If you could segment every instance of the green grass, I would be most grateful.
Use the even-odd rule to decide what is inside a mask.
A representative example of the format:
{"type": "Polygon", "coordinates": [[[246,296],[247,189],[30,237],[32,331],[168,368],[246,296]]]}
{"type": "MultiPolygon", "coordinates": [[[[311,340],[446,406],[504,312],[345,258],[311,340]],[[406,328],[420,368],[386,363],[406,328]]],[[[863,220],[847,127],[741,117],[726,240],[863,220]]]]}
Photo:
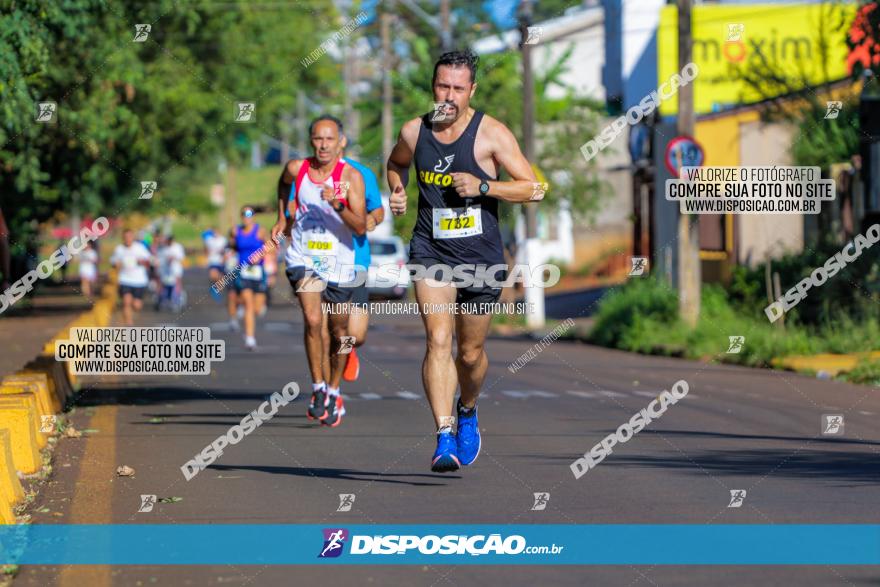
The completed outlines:
{"type": "Polygon", "coordinates": [[[589,340],[597,344],[637,352],[700,359],[713,358],[725,362],[754,366],[769,366],[771,359],[791,355],[823,353],[846,353],[880,348],[880,324],[876,319],[854,320],[845,316],[814,326],[806,326],[789,323],[783,328],[769,324],[761,308],[744,309],[731,303],[726,292],[718,286],[703,285],[701,315],[696,328],[690,329],[678,319],[678,301],[676,292],[654,280],[632,280],[602,301],[589,340]],[[739,354],[727,354],[729,336],[745,336],[745,343],[739,354]]]}
{"type": "Polygon", "coordinates": [[[842,374],[841,378],[852,383],[865,384],[875,386],[880,385],[880,361],[863,360],[850,372],[842,374]]]}

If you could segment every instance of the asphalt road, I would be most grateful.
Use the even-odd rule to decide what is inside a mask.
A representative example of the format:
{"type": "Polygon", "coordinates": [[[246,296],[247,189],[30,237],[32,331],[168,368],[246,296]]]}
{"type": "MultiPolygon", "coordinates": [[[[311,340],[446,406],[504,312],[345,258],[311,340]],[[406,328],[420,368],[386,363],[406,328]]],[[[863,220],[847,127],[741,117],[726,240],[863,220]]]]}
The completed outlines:
{"type": "MultiPolygon", "coordinates": [[[[246,352],[241,337],[225,328],[223,307],[207,297],[205,274],[194,270],[188,281],[191,305],[181,316],[144,311],[140,324],[212,325],[213,336],[225,338],[227,359],[205,377],[129,377],[89,382],[71,418],[79,429],[92,430],[81,439],[63,439],[56,453],[53,476],[35,505],[34,523],[200,523],[381,524],[414,523],[705,524],[878,523],[878,455],[880,398],[874,389],[776,372],[636,355],[559,340],[513,375],[506,367],[533,344],[531,340],[492,338],[487,347],[491,363],[480,406],[483,449],[476,464],[453,475],[433,474],[428,467],[435,443],[431,417],[421,390],[420,365],[425,345],[418,317],[375,317],[361,355],[361,379],[343,387],[348,414],[339,429],[324,429],[305,420],[306,391],[310,388],[302,342],[302,320],[285,283],[276,288],[275,303],[258,326],[259,353],[246,352]],[[299,398],[188,483],[181,474],[180,466],[290,380],[305,390],[299,398]],[[573,477],[568,465],[679,379],[689,381],[690,394],[579,480],[573,477]],[[824,413],[846,414],[843,437],[821,437],[820,420],[824,413]],[[151,513],[138,513],[141,494],[184,498],[173,503],[159,503],[151,513]],[[341,492],[357,495],[351,512],[336,512],[341,492]],[[544,511],[532,511],[535,492],[550,492],[549,503],[544,511]],[[731,489],[747,490],[742,507],[728,508],[731,489]],[[136,469],[134,478],[116,478],[115,467],[124,464],[136,469]]],[[[430,566],[278,567],[228,565],[193,567],[23,567],[14,585],[315,585],[674,585],[878,585],[880,569],[845,566],[688,566],[430,566]]],[[[727,333],[719,332],[719,353],[726,351],[727,333]]]]}

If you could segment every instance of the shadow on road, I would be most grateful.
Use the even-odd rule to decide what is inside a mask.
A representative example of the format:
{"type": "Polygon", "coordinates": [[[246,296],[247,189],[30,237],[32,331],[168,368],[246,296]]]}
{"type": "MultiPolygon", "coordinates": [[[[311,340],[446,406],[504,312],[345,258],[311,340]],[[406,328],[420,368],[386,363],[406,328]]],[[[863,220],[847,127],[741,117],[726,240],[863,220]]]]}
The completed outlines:
{"type": "Polygon", "coordinates": [[[206,387],[178,387],[174,386],[164,387],[150,387],[141,382],[131,382],[130,386],[122,387],[117,385],[99,384],[92,386],[87,385],[77,394],[76,404],[80,406],[111,405],[143,405],[162,404],[183,401],[230,401],[243,400],[261,402],[268,398],[270,394],[279,390],[271,388],[255,389],[249,393],[245,393],[206,387]]]}
{"type": "Polygon", "coordinates": [[[243,465],[237,466],[212,464],[207,468],[222,471],[250,470],[282,475],[290,475],[355,481],[400,484],[415,486],[434,486],[445,485],[441,483],[432,483],[391,479],[390,477],[422,478],[439,479],[460,479],[460,476],[440,475],[416,473],[386,473],[363,471],[348,469],[297,467],[281,466],[261,466],[243,465]]]}
{"type": "Polygon", "coordinates": [[[768,449],[762,450],[714,451],[688,452],[686,456],[676,454],[670,457],[650,456],[624,456],[616,455],[606,460],[609,466],[624,466],[631,465],[660,468],[666,470],[688,470],[701,475],[707,472],[714,474],[738,476],[760,476],[771,475],[775,478],[785,477],[798,479],[807,478],[814,480],[835,481],[840,485],[863,484],[880,484],[880,462],[865,452],[855,452],[785,449],[768,449]]]}
{"type": "MultiPolygon", "coordinates": [[[[677,436],[692,437],[703,437],[723,439],[777,440],[784,441],[796,442],[803,445],[809,442],[812,443],[833,444],[837,445],[842,444],[849,444],[873,446],[880,446],[880,442],[875,442],[867,440],[860,440],[842,437],[841,438],[823,437],[814,438],[768,435],[756,435],[712,432],[698,431],[663,430],[644,430],[641,434],[650,435],[677,436]]],[[[614,431],[607,431],[610,433],[614,431]]]]}

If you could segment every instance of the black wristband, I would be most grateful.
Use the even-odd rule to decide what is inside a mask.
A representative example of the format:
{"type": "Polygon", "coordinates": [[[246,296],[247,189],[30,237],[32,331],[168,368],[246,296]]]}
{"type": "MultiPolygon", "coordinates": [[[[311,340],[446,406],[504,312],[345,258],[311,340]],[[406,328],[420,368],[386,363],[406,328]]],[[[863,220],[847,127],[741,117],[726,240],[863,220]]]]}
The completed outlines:
{"type": "Polygon", "coordinates": [[[339,207],[335,207],[337,206],[334,203],[333,208],[337,213],[341,213],[344,210],[345,206],[342,202],[337,202],[339,203],[339,207]]]}

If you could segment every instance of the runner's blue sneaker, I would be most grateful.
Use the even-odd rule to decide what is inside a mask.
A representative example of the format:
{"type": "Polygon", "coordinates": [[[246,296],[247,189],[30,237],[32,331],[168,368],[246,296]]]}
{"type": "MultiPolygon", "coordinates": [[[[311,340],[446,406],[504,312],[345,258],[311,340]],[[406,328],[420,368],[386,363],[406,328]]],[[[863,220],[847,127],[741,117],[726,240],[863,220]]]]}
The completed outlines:
{"type": "Polygon", "coordinates": [[[450,432],[445,431],[437,434],[437,448],[433,456],[431,468],[433,472],[450,472],[460,469],[460,462],[456,454],[456,441],[454,435],[450,432]]]}
{"type": "Polygon", "coordinates": [[[476,405],[467,413],[463,412],[463,406],[459,400],[457,409],[458,417],[458,429],[456,438],[457,446],[457,453],[463,467],[472,464],[477,458],[479,454],[481,446],[481,440],[477,415],[477,409],[476,405]]]}

